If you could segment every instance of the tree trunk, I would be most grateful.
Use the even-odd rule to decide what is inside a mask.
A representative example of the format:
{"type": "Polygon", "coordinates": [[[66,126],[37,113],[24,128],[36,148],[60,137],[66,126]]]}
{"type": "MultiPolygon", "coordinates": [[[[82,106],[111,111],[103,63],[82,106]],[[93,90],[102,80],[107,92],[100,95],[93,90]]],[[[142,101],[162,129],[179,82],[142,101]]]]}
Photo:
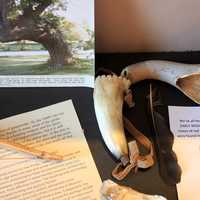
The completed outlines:
{"type": "Polygon", "coordinates": [[[29,25],[26,30],[25,28],[22,33],[21,29],[19,32],[14,32],[12,26],[10,31],[7,28],[6,33],[6,35],[5,33],[2,40],[1,37],[2,36],[0,33],[0,41],[5,42],[15,41],[28,40],[40,43],[41,44],[48,50],[50,58],[49,63],[50,67],[55,68],[62,68],[63,66],[72,62],[72,56],[70,48],[66,41],[64,41],[62,34],[58,29],[55,33],[51,34],[49,30],[38,31],[29,25]],[[9,32],[12,32],[12,34],[9,34],[9,32]]]}
{"type": "Polygon", "coordinates": [[[56,68],[60,68],[67,64],[71,63],[72,61],[72,56],[68,45],[64,40],[59,32],[58,32],[53,35],[48,35],[44,38],[41,40],[37,42],[39,42],[48,50],[50,57],[49,63],[50,67],[56,68]]]}
{"type": "MultiPolygon", "coordinates": [[[[0,42],[6,42],[26,40],[34,41],[39,43],[43,45],[48,51],[50,56],[50,60],[49,61],[50,67],[56,68],[60,68],[69,63],[72,62],[72,56],[68,43],[64,40],[63,35],[56,27],[50,24],[45,25],[41,18],[38,15],[36,19],[31,16],[26,16],[22,15],[17,18],[18,19],[11,21],[13,22],[5,23],[4,17],[5,19],[7,15],[2,15],[4,10],[5,13],[5,8],[3,8],[3,5],[0,5],[0,42]]],[[[1,2],[5,2],[8,0],[0,0],[0,4],[1,2]]]]}
{"type": "Polygon", "coordinates": [[[14,3],[13,0],[0,0],[0,26],[2,27],[8,25],[7,14],[8,16],[8,11],[12,4],[14,3]]]}

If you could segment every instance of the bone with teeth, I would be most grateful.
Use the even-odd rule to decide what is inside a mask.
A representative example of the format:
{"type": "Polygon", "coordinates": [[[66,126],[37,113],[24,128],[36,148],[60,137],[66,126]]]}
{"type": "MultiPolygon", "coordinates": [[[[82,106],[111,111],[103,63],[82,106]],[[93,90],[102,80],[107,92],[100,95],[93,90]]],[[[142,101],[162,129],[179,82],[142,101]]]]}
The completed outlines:
{"type": "Polygon", "coordinates": [[[147,168],[151,167],[154,163],[153,156],[153,150],[151,141],[138,130],[132,124],[127,118],[122,116],[122,110],[124,99],[131,108],[133,106],[131,89],[129,89],[131,82],[126,78],[120,76],[112,75],[104,76],[98,76],[95,82],[94,95],[94,102],[95,112],[97,119],[100,131],[106,145],[112,154],[120,161],[117,165],[112,172],[113,177],[119,180],[124,179],[133,168],[136,173],[138,168],[147,168]],[[124,131],[124,126],[132,135],[136,139],[131,141],[127,145],[127,142],[124,131]],[[140,155],[138,147],[136,141],[142,145],[146,149],[148,153],[145,155],[140,155]]]}
{"type": "Polygon", "coordinates": [[[131,82],[125,78],[119,77],[114,75],[114,76],[108,75],[110,76],[103,76],[98,76],[95,82],[94,95],[94,103],[95,111],[100,130],[103,138],[107,146],[114,156],[119,160],[128,160],[128,148],[126,139],[124,131],[123,122],[122,109],[124,98],[125,93],[128,92],[129,87],[131,82]]]}
{"type": "Polygon", "coordinates": [[[166,61],[150,60],[152,61],[147,61],[139,63],[134,64],[126,67],[122,72],[121,75],[128,78],[132,83],[134,83],[147,79],[153,79],[163,81],[170,84],[174,86],[184,93],[184,94],[197,103],[200,104],[200,64],[185,64],[173,62],[166,61]]]}
{"type": "Polygon", "coordinates": [[[165,200],[167,199],[163,197],[158,195],[149,195],[138,192],[137,191],[132,189],[132,188],[119,185],[109,180],[107,180],[103,182],[100,192],[100,196],[101,200],[165,200]]]}

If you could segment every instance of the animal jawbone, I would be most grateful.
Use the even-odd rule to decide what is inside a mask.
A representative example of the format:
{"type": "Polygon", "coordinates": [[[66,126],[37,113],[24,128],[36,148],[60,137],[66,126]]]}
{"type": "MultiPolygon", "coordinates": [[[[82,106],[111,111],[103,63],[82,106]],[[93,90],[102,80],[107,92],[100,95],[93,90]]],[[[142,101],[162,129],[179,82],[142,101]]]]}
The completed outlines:
{"type": "Polygon", "coordinates": [[[149,60],[151,61],[146,61],[130,65],[130,66],[125,67],[120,75],[125,77],[130,80],[132,84],[147,79],[153,79],[162,81],[170,84],[174,86],[184,93],[184,94],[195,102],[199,104],[200,104],[200,64],[186,64],[166,61],[156,60],[149,60]]]}

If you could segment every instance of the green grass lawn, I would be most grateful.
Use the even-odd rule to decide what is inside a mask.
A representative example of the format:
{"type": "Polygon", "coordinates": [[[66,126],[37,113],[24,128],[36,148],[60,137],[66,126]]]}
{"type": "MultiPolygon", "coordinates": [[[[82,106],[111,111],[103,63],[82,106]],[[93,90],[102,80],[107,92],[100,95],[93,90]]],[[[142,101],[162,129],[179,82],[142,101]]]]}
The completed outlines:
{"type": "Polygon", "coordinates": [[[65,66],[61,69],[53,69],[49,67],[47,63],[48,57],[49,56],[27,56],[21,57],[23,56],[18,56],[14,57],[0,57],[0,75],[55,75],[76,74],[92,74],[94,73],[94,69],[93,65],[94,61],[89,60],[85,59],[75,59],[74,63],[65,66]]]}

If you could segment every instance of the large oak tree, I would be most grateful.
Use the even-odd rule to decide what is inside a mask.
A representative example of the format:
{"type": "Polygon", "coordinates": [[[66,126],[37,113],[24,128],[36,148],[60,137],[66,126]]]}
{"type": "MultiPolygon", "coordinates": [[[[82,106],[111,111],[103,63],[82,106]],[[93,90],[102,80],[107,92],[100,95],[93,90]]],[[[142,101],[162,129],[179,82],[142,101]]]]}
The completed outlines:
{"type": "Polygon", "coordinates": [[[61,18],[55,15],[55,9],[66,8],[66,2],[59,0],[0,0],[0,42],[6,42],[28,40],[37,42],[41,44],[48,50],[50,57],[50,65],[57,68],[61,67],[65,64],[70,62],[72,56],[70,50],[69,45],[64,38],[62,33],[59,28],[60,20],[61,18]]]}

